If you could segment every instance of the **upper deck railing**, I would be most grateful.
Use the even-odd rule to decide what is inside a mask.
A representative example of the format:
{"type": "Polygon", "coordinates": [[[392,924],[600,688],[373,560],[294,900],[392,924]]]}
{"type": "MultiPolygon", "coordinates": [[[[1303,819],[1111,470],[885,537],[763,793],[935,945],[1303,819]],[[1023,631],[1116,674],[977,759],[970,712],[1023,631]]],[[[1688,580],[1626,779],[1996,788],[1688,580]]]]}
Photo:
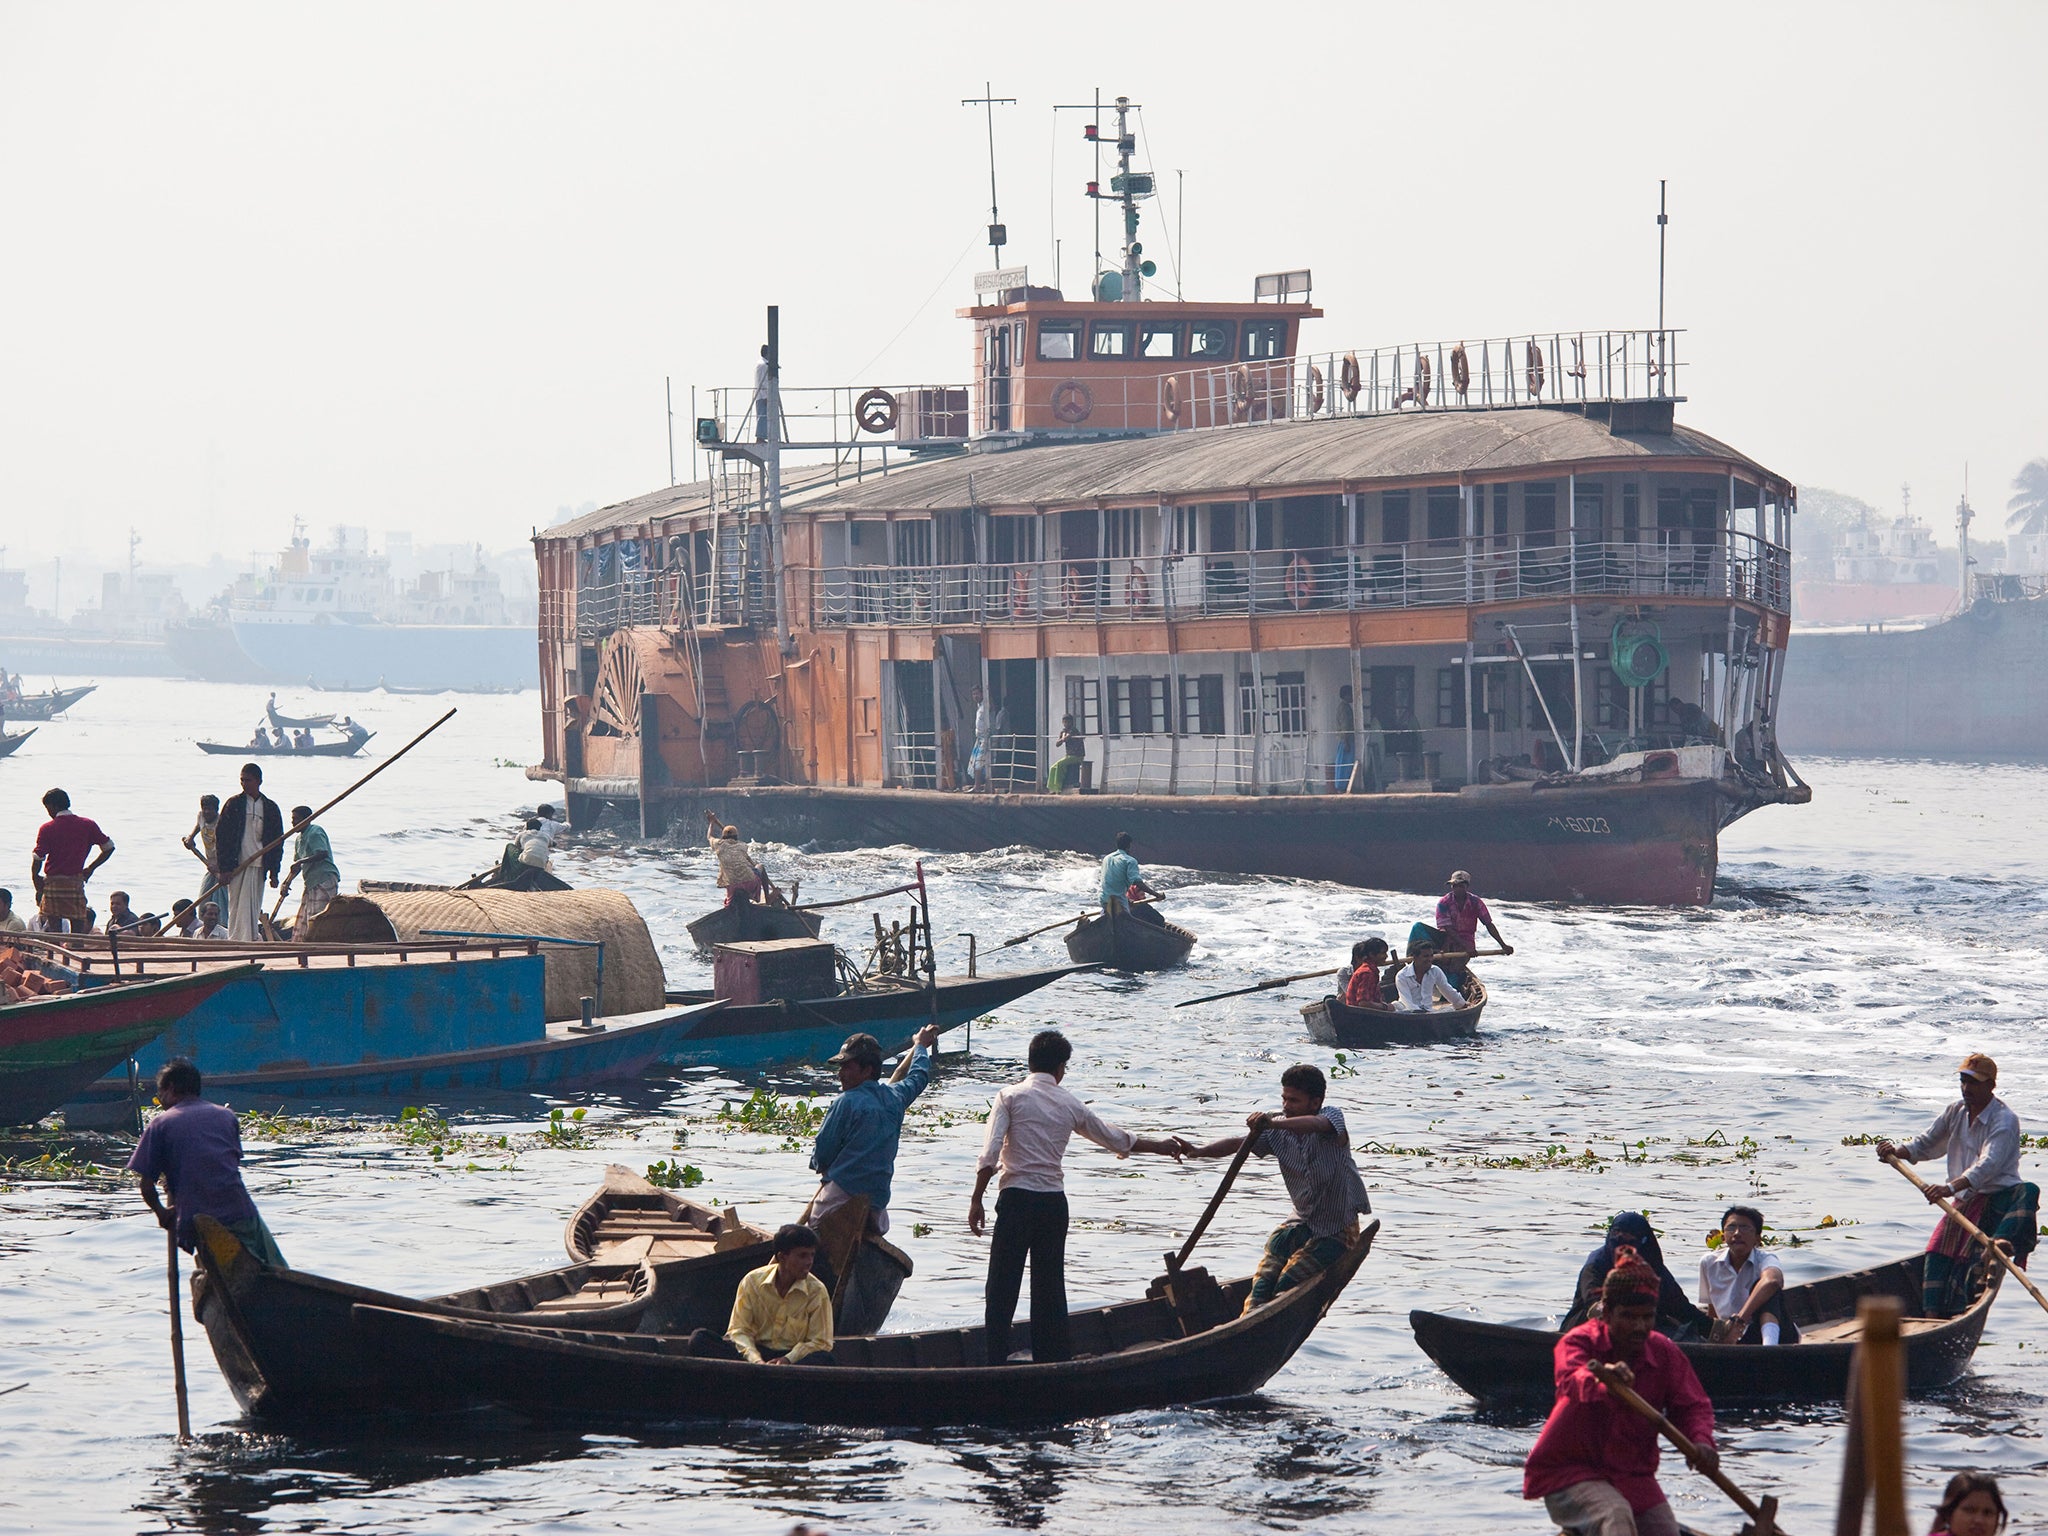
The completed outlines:
{"type": "Polygon", "coordinates": [[[1725,535],[1715,544],[1561,541],[1555,535],[1486,537],[1418,544],[924,567],[858,566],[793,570],[802,608],[814,625],[962,625],[1179,619],[1334,610],[1435,607],[1567,598],[1723,598],[1788,611],[1790,553],[1748,534],[1725,535]]]}

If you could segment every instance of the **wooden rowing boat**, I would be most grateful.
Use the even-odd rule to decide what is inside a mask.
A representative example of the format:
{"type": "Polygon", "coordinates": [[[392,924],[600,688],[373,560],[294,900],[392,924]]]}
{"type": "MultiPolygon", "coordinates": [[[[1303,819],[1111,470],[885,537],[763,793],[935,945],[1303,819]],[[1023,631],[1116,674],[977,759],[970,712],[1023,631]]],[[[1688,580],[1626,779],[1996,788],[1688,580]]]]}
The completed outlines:
{"type": "Polygon", "coordinates": [[[1371,1010],[1350,1007],[1333,994],[1304,1005],[1300,1011],[1311,1038],[1322,1044],[1358,1049],[1425,1044],[1474,1036],[1489,995],[1483,983],[1468,972],[1465,990],[1470,1003],[1464,1009],[1436,1009],[1426,1012],[1371,1010]]]}
{"type": "MultiPolygon", "coordinates": [[[[1071,1315],[1074,1360],[988,1365],[981,1326],[837,1339],[833,1366],[764,1366],[691,1356],[684,1338],[613,1334],[358,1306],[357,1324],[412,1359],[416,1372],[458,1383],[464,1392],[537,1418],[583,1423],[678,1418],[764,1419],[819,1425],[929,1426],[1059,1422],[1243,1396],[1260,1390],[1306,1340],[1368,1255],[1376,1221],[1326,1271],[1248,1314],[1238,1315],[1250,1279],[1217,1286],[1183,1319],[1162,1293],[1071,1315]]],[[[1012,1343],[1028,1347],[1028,1324],[1019,1324],[1012,1343]]]]}
{"type": "MultiPolygon", "coordinates": [[[[580,1263],[605,1262],[634,1243],[649,1241],[649,1258],[657,1263],[690,1255],[703,1241],[707,1221],[734,1220],[731,1207],[715,1213],[618,1165],[612,1165],[600,1187],[578,1207],[565,1227],[565,1246],[572,1261],[580,1263]]],[[[836,1291],[835,1320],[838,1332],[873,1333],[885,1323],[903,1284],[915,1268],[909,1255],[870,1231],[863,1236],[844,1286],[836,1291]]],[[[749,1249],[744,1271],[770,1261],[773,1246],[749,1249]]],[[[838,1248],[832,1233],[820,1230],[828,1248],[838,1248]]],[[[730,1286],[722,1293],[729,1306],[730,1286]]]]}
{"type": "Polygon", "coordinates": [[[0,758],[6,757],[17,751],[35,732],[35,728],[29,730],[10,734],[0,730],[0,758]]]}
{"type": "Polygon", "coordinates": [[[0,1010],[0,1125],[31,1124],[58,1108],[225,987],[257,974],[258,966],[223,966],[157,980],[121,982],[9,1005],[0,1010]]]}
{"type": "Polygon", "coordinates": [[[58,688],[46,694],[28,695],[6,702],[4,709],[7,717],[19,721],[47,722],[64,713],[74,704],[96,690],[96,685],[81,685],[68,688],[58,688]]]}
{"type": "Polygon", "coordinates": [[[319,743],[306,747],[266,745],[259,746],[203,741],[197,743],[201,751],[210,755],[244,756],[252,758],[267,757],[328,757],[343,758],[356,756],[375,733],[364,731],[349,736],[339,741],[319,743]]]}
{"type": "MultiPolygon", "coordinates": [[[[1921,1316],[1921,1254],[1873,1268],[1786,1287],[1783,1305],[1800,1334],[1797,1344],[1767,1347],[1684,1342],[1680,1345],[1716,1406],[1752,1401],[1839,1401],[1845,1392],[1850,1358],[1858,1332],[1857,1305],[1864,1296],[1895,1296],[1902,1302],[1908,1392],[1922,1395],[1949,1385],[1964,1372],[1979,1342],[1997,1288],[1996,1279],[1968,1310],[1951,1320],[1921,1316]]],[[[1552,1363],[1557,1331],[1497,1325],[1416,1309],[1409,1317],[1420,1348],[1461,1388],[1487,1403],[1546,1407],[1554,1398],[1552,1363]]]]}
{"type": "Polygon", "coordinates": [[[1183,963],[1197,940],[1195,933],[1163,920],[1155,922],[1120,911],[1083,916],[1064,940],[1071,959],[1078,963],[1101,965],[1113,969],[1136,972],[1166,970],[1183,963]]]}
{"type": "Polygon", "coordinates": [[[301,717],[281,715],[273,705],[266,705],[266,715],[273,729],[279,727],[290,729],[313,729],[332,725],[337,717],[332,713],[301,717]]]}
{"type": "Polygon", "coordinates": [[[819,938],[823,921],[822,915],[787,906],[755,902],[745,902],[718,908],[686,925],[700,957],[710,957],[719,944],[810,938],[819,938]]]}

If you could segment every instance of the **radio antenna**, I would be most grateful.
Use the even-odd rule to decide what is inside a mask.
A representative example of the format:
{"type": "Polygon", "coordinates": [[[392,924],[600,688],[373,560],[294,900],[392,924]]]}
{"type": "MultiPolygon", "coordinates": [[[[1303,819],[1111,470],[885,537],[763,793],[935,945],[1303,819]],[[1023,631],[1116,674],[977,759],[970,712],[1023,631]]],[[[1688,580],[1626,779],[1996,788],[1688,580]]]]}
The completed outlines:
{"type": "Polygon", "coordinates": [[[1016,98],[995,98],[992,94],[992,82],[985,82],[985,97],[962,99],[963,106],[983,105],[986,113],[990,177],[991,201],[988,241],[992,252],[992,266],[1000,268],[1002,264],[1001,249],[1007,242],[1007,232],[1000,220],[998,208],[995,148],[993,136],[993,105],[1016,105],[1016,98]]]}

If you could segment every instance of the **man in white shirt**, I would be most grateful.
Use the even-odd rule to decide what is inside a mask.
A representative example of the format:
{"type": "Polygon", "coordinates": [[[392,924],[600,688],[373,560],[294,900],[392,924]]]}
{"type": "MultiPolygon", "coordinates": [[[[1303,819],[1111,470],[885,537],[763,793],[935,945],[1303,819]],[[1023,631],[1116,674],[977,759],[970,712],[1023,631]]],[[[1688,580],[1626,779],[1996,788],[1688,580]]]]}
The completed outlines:
{"type": "Polygon", "coordinates": [[[28,924],[13,910],[11,891],[0,887],[0,933],[26,933],[28,924]]]}
{"type": "MultiPolygon", "coordinates": [[[[1993,1239],[2009,1243],[2015,1260],[2022,1263],[2038,1241],[2038,1188],[2020,1178],[2021,1125],[2013,1111],[1995,1095],[1997,1065],[1988,1055],[1972,1052],[1959,1063],[1961,1097],[1941,1112],[1924,1132],[1901,1146],[1881,1139],[1875,1148],[1880,1159],[1912,1163],[1945,1151],[1947,1180],[1927,1187],[1928,1202],[1951,1199],[1961,1214],[1993,1239]]],[[[1927,1252],[1923,1277],[1923,1312],[1928,1317],[1950,1317],[1967,1309],[1977,1288],[1973,1277],[1978,1267],[1975,1240],[1944,1215],[1927,1252]]]]}
{"type": "Polygon", "coordinates": [[[232,938],[230,931],[222,922],[219,904],[213,900],[201,904],[198,938],[207,940],[226,941],[232,938]]]}
{"type": "Polygon", "coordinates": [[[1404,1011],[1429,1011],[1440,1001],[1455,1009],[1467,1007],[1467,999],[1453,987],[1443,971],[1434,964],[1435,947],[1427,943],[1411,946],[1410,959],[1397,976],[1396,984],[1400,1008],[1404,1011]]]}
{"type": "Polygon", "coordinates": [[[1023,1082],[1000,1089],[994,1101],[969,1211],[970,1230],[980,1236],[985,1226],[984,1193],[993,1175],[1001,1173],[985,1300],[987,1363],[1007,1363],[1011,1328],[1027,1258],[1031,1267],[1031,1358],[1039,1363],[1072,1358],[1064,1277],[1064,1250],[1069,1214],[1063,1179],[1063,1160],[1069,1140],[1076,1132],[1123,1158],[1133,1151],[1180,1157],[1183,1145],[1173,1138],[1146,1139],[1104,1121],[1061,1084],[1073,1049],[1062,1033],[1048,1030],[1033,1036],[1027,1055],[1029,1073],[1023,1082]]]}
{"type": "Polygon", "coordinates": [[[1721,1227],[1722,1245],[1700,1259],[1699,1305],[1714,1319],[1711,1342],[1780,1344],[1784,1329],[1774,1301],[1784,1288],[1784,1275],[1776,1260],[1762,1252],[1758,1246],[1764,1222],[1761,1213],[1754,1206],[1734,1205],[1726,1210],[1721,1227]]]}

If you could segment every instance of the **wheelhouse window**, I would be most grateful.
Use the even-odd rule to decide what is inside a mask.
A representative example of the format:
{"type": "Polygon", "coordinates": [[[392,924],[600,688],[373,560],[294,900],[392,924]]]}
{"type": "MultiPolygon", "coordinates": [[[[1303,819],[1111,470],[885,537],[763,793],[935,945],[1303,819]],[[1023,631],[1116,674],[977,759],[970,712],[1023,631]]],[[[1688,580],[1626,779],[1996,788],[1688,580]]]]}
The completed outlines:
{"type": "Polygon", "coordinates": [[[1232,323],[1221,321],[1195,321],[1189,326],[1188,358],[1198,361],[1222,362],[1230,359],[1236,330],[1232,323]]]}
{"type": "Polygon", "coordinates": [[[1129,322],[1097,322],[1090,328],[1090,358],[1097,361],[1111,361],[1127,359],[1132,356],[1133,328],[1129,322]]]}
{"type": "Polygon", "coordinates": [[[1146,323],[1141,329],[1139,355],[1148,360],[1175,360],[1183,355],[1184,326],[1180,322],[1146,323]]]}
{"type": "Polygon", "coordinates": [[[1244,324],[1242,357],[1246,360],[1276,359],[1284,354],[1287,332],[1286,321],[1249,321],[1244,324]]]}
{"type": "Polygon", "coordinates": [[[1037,359],[1043,361],[1072,361],[1077,359],[1081,326],[1079,321],[1047,321],[1038,321],[1037,359]]]}

